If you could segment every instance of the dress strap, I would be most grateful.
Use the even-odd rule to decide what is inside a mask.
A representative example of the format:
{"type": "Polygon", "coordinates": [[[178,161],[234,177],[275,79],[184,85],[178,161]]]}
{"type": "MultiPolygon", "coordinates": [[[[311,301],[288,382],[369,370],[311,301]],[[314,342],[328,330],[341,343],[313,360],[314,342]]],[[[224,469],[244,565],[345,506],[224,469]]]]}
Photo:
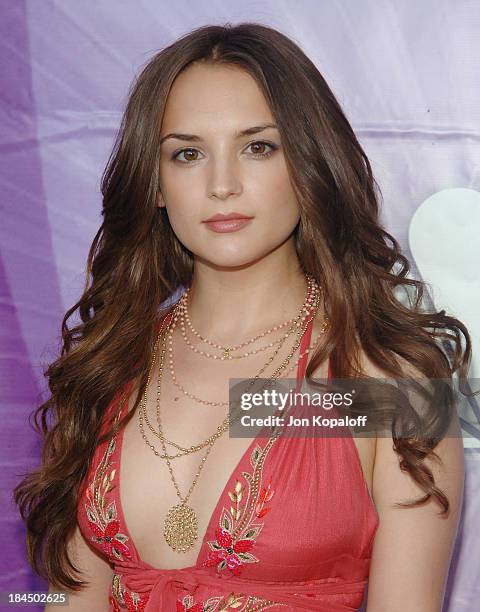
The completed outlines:
{"type": "Polygon", "coordinates": [[[309,354],[305,352],[308,347],[310,343],[313,327],[313,315],[311,315],[308,321],[306,330],[302,338],[300,346],[300,352],[301,356],[298,363],[297,370],[297,388],[301,384],[304,378],[307,365],[308,359],[309,354]]]}
{"type": "MultiPolygon", "coordinates": [[[[298,363],[297,372],[297,389],[301,386],[303,378],[304,378],[308,361],[309,353],[304,354],[310,343],[312,334],[313,326],[313,317],[311,317],[307,325],[307,328],[301,342],[300,347],[300,353],[302,355],[298,363]]],[[[332,378],[331,363],[330,356],[328,359],[328,376],[327,383],[330,384],[332,378]]]]}
{"type": "Polygon", "coordinates": [[[168,324],[173,316],[173,310],[169,310],[166,314],[162,315],[158,320],[156,324],[156,332],[160,331],[159,330],[163,322],[164,323],[168,324]]]}

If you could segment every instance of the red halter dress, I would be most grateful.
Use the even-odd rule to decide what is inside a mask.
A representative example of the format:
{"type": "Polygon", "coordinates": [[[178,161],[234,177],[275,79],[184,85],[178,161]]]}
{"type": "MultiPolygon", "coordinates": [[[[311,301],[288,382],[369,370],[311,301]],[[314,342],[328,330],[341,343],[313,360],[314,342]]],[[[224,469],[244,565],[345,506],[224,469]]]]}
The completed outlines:
{"type": "MultiPolygon", "coordinates": [[[[195,565],[179,569],[165,569],[154,567],[142,560],[129,533],[121,506],[119,482],[123,429],[97,447],[80,494],[77,519],[83,536],[111,565],[114,572],[110,592],[104,596],[110,611],[215,612],[226,610],[239,612],[271,610],[338,612],[356,611],[361,605],[369,572],[373,542],[379,519],[364,477],[358,451],[351,435],[335,437],[298,437],[272,436],[266,428],[254,438],[228,480],[212,514],[195,565]]],[[[306,353],[297,366],[297,390],[302,386],[308,357],[306,353]]],[[[309,346],[312,330],[311,318],[300,346],[300,354],[309,346]]],[[[119,391],[105,412],[117,411],[117,420],[121,415],[119,391]]],[[[127,395],[134,381],[125,385],[127,395]]]]}

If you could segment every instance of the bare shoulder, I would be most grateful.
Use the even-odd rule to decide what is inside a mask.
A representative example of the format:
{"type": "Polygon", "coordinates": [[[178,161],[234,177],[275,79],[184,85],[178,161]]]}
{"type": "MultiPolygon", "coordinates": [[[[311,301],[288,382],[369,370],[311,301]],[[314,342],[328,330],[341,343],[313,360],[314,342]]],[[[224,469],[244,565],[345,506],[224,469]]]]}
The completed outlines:
{"type": "MultiPolygon", "coordinates": [[[[463,442],[457,417],[451,423],[449,432],[434,449],[440,461],[427,457],[423,463],[431,470],[436,485],[447,496],[450,506],[448,514],[440,516],[441,506],[432,498],[419,506],[411,508],[397,508],[395,503],[411,501],[423,497],[425,492],[414,480],[409,472],[400,470],[401,457],[395,450],[392,437],[387,435],[377,438],[373,474],[373,495],[379,518],[379,526],[375,537],[370,574],[367,612],[399,612],[409,608],[426,612],[440,612],[451,555],[457,530],[463,495],[464,467],[463,442]],[[412,559],[413,549],[416,555],[412,559]]],[[[425,376],[403,358],[398,357],[399,367],[398,377],[411,378],[427,382],[425,376]]],[[[365,372],[370,376],[385,377],[380,368],[371,363],[364,354],[365,372]]]]}
{"type": "MultiPolygon", "coordinates": [[[[383,435],[376,438],[376,452],[375,457],[373,491],[378,509],[389,507],[393,500],[418,498],[424,495],[423,491],[412,479],[407,473],[401,471],[399,463],[401,458],[394,450],[392,436],[383,435]]],[[[440,461],[430,457],[425,458],[425,464],[432,470],[436,483],[441,489],[443,485],[453,489],[452,503],[452,512],[455,512],[458,489],[463,487],[463,443],[458,415],[454,414],[449,426],[447,434],[434,449],[440,461]]],[[[426,386],[428,381],[424,374],[402,357],[396,356],[399,366],[397,378],[413,379],[426,386]]],[[[362,368],[367,375],[381,379],[387,377],[386,373],[374,363],[362,352],[361,356],[362,368]]],[[[433,502],[426,505],[431,509],[427,512],[433,512],[433,502]]]]}

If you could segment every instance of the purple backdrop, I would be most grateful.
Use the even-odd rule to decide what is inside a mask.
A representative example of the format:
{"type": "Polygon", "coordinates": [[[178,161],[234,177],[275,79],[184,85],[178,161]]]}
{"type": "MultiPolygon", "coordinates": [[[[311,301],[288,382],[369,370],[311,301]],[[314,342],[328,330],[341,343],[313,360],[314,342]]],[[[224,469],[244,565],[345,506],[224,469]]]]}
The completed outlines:
{"type": "MultiPolygon", "coordinates": [[[[42,371],[58,352],[60,320],[65,310],[78,298],[83,282],[87,251],[100,222],[99,180],[115,135],[130,81],[152,54],[186,31],[207,23],[255,21],[276,27],[299,43],[320,69],[338,97],[369,156],[384,195],[384,221],[413,261],[408,239],[411,219],[424,200],[436,193],[456,186],[478,191],[480,182],[479,126],[480,122],[478,53],[480,38],[480,7],[477,1],[409,0],[399,3],[380,0],[330,2],[230,1],[199,0],[175,5],[167,1],[69,0],[0,0],[1,99],[0,114],[1,255],[0,262],[0,352],[1,386],[0,471],[2,551],[0,562],[0,591],[43,590],[46,586],[32,575],[25,562],[23,530],[11,501],[11,491],[20,474],[38,461],[38,444],[27,428],[27,416],[47,394],[42,371]]],[[[478,444],[470,443],[466,449],[467,472],[464,510],[449,579],[445,610],[452,612],[472,612],[478,591],[478,529],[480,478],[478,444]]],[[[452,303],[459,317],[466,304],[452,303]]]]}

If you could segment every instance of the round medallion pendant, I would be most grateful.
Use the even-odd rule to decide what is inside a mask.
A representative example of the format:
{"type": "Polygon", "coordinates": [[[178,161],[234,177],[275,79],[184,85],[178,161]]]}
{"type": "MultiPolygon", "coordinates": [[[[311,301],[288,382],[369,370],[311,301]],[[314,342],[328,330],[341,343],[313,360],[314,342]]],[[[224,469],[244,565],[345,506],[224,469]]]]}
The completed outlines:
{"type": "Polygon", "coordinates": [[[198,537],[198,522],[197,517],[193,509],[185,504],[181,503],[176,505],[169,510],[166,517],[164,525],[164,536],[166,541],[170,547],[178,552],[185,552],[194,544],[198,537]]]}

